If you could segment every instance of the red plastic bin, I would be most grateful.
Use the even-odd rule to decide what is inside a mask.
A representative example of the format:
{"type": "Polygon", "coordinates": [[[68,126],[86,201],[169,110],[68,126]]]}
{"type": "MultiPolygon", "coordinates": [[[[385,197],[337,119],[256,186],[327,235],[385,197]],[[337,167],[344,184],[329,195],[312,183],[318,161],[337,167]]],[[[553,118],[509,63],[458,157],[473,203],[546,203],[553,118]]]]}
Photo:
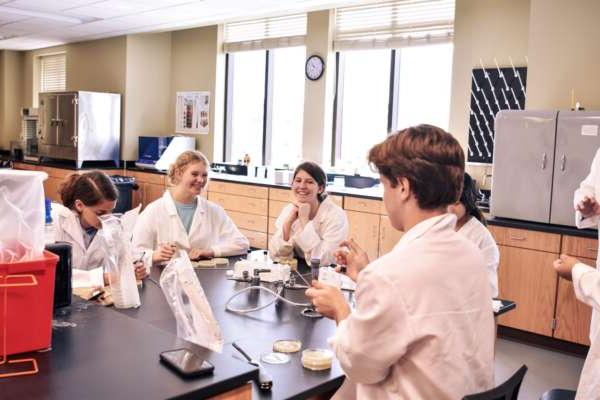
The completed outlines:
{"type": "MultiPolygon", "coordinates": [[[[0,358],[3,351],[4,329],[4,312],[5,290],[7,290],[7,330],[6,339],[8,355],[48,348],[51,344],[52,323],[55,277],[56,265],[59,259],[57,255],[45,250],[43,256],[39,259],[13,263],[0,263],[0,358]],[[34,275],[38,285],[15,287],[2,287],[6,282],[5,275],[17,275],[27,274],[34,275]]],[[[9,278],[8,284],[29,283],[33,281],[29,278],[9,278]]]]}

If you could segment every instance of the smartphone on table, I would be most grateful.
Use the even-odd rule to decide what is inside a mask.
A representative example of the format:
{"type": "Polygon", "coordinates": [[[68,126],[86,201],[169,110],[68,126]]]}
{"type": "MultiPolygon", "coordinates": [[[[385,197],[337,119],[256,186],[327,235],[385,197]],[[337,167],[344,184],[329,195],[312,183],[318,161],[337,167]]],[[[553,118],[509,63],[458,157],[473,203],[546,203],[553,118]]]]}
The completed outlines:
{"type": "Polygon", "coordinates": [[[180,375],[187,378],[200,376],[210,374],[214,371],[214,366],[209,362],[193,352],[187,349],[176,349],[174,350],[165,351],[160,353],[160,361],[167,366],[172,369],[180,375]]]}

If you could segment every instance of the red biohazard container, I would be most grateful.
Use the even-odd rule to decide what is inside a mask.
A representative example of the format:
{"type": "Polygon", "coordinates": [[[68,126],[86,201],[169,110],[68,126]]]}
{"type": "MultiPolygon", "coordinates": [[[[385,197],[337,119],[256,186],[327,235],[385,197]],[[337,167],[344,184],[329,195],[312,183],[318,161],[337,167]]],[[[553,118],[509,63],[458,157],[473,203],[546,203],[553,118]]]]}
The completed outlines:
{"type": "Polygon", "coordinates": [[[8,355],[48,348],[51,344],[55,273],[58,256],[48,251],[44,251],[43,256],[38,259],[12,263],[0,263],[0,358],[4,351],[3,347],[5,331],[6,333],[6,354],[8,355]]]}

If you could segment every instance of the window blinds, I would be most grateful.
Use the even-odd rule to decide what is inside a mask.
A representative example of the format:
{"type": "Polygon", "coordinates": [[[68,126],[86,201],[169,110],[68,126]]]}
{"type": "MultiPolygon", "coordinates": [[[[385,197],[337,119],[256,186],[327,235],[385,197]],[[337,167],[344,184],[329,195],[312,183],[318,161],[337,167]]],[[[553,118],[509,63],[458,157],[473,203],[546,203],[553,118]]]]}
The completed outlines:
{"type": "Polygon", "coordinates": [[[300,46],[305,44],[307,17],[305,13],[285,16],[271,17],[225,24],[224,31],[224,51],[229,52],[266,49],[272,48],[283,47],[300,46]]]}
{"type": "Polygon", "coordinates": [[[455,8],[455,0],[396,0],[370,4],[337,8],[336,13],[336,27],[334,39],[334,49],[339,50],[379,48],[394,48],[431,43],[447,42],[452,40],[455,8]]]}
{"type": "Polygon", "coordinates": [[[66,88],[66,58],[65,54],[52,54],[54,55],[40,56],[40,92],[64,91],[66,88]]]}

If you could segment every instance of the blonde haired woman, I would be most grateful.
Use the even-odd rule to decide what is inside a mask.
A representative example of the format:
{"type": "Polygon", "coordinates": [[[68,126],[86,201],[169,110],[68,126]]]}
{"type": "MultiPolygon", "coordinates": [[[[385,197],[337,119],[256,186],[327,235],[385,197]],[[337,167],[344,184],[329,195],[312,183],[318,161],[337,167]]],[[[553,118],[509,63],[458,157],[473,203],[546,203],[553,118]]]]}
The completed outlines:
{"type": "Polygon", "coordinates": [[[245,253],[249,246],[249,242],[239,231],[233,222],[221,207],[200,196],[208,180],[208,159],[199,151],[184,151],[169,168],[168,177],[175,186],[165,192],[162,197],[149,204],[140,215],[133,236],[134,248],[145,252],[144,265],[158,265],[168,262],[178,248],[186,250],[192,260],[207,258],[228,256],[245,253]]]}

